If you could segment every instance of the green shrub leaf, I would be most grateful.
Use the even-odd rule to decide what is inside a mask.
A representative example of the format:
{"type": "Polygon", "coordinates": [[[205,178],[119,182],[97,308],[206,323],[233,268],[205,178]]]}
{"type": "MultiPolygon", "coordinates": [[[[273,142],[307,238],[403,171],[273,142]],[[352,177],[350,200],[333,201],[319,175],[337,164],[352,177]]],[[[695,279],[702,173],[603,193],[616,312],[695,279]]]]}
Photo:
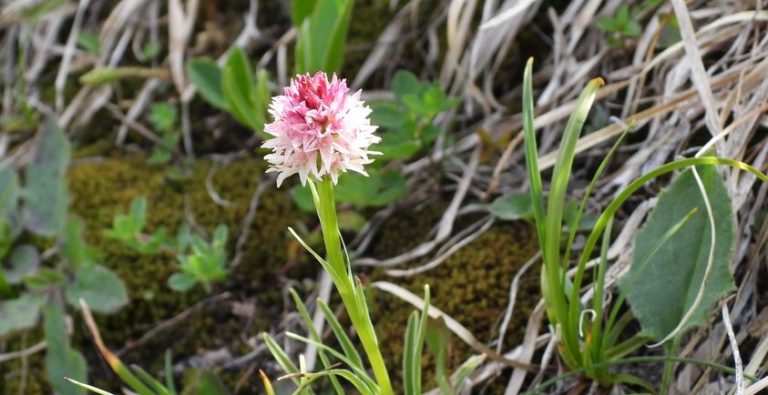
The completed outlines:
{"type": "Polygon", "coordinates": [[[185,292],[189,290],[194,287],[197,282],[196,278],[190,274],[185,273],[181,272],[182,273],[176,273],[170,276],[168,280],[168,286],[173,290],[179,292],[185,292]]]}
{"type": "Polygon", "coordinates": [[[734,288],[733,278],[729,268],[734,246],[734,219],[730,200],[723,181],[713,166],[697,168],[711,206],[714,218],[716,239],[711,260],[710,249],[712,244],[710,222],[706,205],[693,174],[690,170],[680,174],[660,197],[646,224],[636,235],[633,262],[628,274],[621,278],[619,284],[642,327],[643,333],[658,341],[664,339],[674,331],[705,324],[709,309],[717,299],[734,288]],[[687,221],[681,222],[689,213],[693,213],[687,221]],[[682,322],[690,309],[689,318],[682,322]],[[669,232],[677,226],[677,231],[669,232]],[[709,274],[705,277],[709,265],[709,274]]]}
{"type": "Polygon", "coordinates": [[[40,261],[40,255],[38,251],[34,246],[27,244],[24,244],[14,247],[10,255],[9,262],[10,266],[5,271],[6,280],[11,284],[15,284],[21,282],[22,279],[33,274],[37,271],[40,261]]]}
{"type": "Polygon", "coordinates": [[[253,89],[254,85],[253,77],[247,57],[245,53],[242,49],[238,48],[231,52],[223,69],[223,92],[227,105],[235,119],[255,131],[261,130],[263,126],[255,115],[255,111],[263,111],[263,109],[257,107],[255,101],[253,89]]]}
{"type": "Polygon", "coordinates": [[[25,212],[26,228],[40,236],[56,236],[61,229],[66,218],[68,202],[68,194],[64,177],[70,160],[70,145],[66,135],[54,122],[49,121],[42,133],[31,162],[25,170],[26,189],[24,194],[26,206],[25,212]]]}
{"type": "Polygon", "coordinates": [[[40,310],[45,300],[44,296],[29,294],[24,294],[16,299],[0,302],[0,336],[19,330],[27,329],[36,325],[39,317],[40,310]]]}
{"type": "Polygon", "coordinates": [[[128,303],[128,298],[126,288],[123,282],[116,274],[105,267],[100,265],[95,265],[91,266],[83,266],[75,272],[75,280],[66,290],[67,301],[75,307],[79,306],[79,298],[84,299],[88,305],[93,311],[103,313],[111,313],[116,311],[128,303]]]}
{"type": "Polygon", "coordinates": [[[490,206],[491,213],[498,218],[504,220],[519,220],[523,219],[528,220],[533,218],[533,209],[530,193],[520,193],[518,194],[510,194],[499,197],[490,206]]]}
{"type": "Polygon", "coordinates": [[[391,89],[398,100],[402,101],[406,95],[419,95],[423,89],[423,85],[416,76],[416,75],[409,71],[405,70],[398,70],[393,77],[391,84],[391,89]]]}
{"type": "Polygon", "coordinates": [[[222,88],[222,72],[218,65],[212,60],[208,58],[198,58],[188,61],[187,68],[190,80],[194,85],[203,98],[215,107],[224,110],[229,110],[222,88]]]}
{"type": "Polygon", "coordinates": [[[82,395],[86,393],[85,389],[71,384],[65,378],[70,378],[84,383],[87,377],[85,360],[82,355],[70,347],[67,332],[63,306],[55,300],[51,300],[46,306],[44,328],[47,347],[45,360],[49,384],[55,392],[61,395],[82,395]]]}
{"type": "Polygon", "coordinates": [[[19,185],[18,176],[15,170],[9,166],[2,166],[0,169],[0,219],[7,221],[12,214],[16,211],[19,195],[19,185]]]}

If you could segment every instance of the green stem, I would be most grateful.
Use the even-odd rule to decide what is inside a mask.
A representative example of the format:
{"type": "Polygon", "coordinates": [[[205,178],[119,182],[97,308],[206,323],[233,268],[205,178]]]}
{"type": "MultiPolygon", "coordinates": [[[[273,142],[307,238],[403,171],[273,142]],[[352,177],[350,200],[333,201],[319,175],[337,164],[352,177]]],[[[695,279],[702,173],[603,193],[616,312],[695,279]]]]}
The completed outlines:
{"type": "MultiPolygon", "coordinates": [[[[674,372],[674,369],[676,365],[676,361],[669,359],[665,362],[660,391],[661,394],[664,395],[668,394],[671,380],[674,372]]],[[[680,341],[680,337],[676,336],[673,340],[670,345],[666,347],[667,351],[668,357],[675,357],[679,348],[680,341]]]]}
{"type": "Polygon", "coordinates": [[[343,253],[338,224],[334,194],[334,184],[326,178],[318,183],[316,205],[317,213],[321,223],[323,238],[330,267],[335,271],[331,276],[340,295],[365,351],[382,395],[394,395],[388,372],[382,356],[375,331],[362,292],[361,284],[357,284],[343,253]]]}

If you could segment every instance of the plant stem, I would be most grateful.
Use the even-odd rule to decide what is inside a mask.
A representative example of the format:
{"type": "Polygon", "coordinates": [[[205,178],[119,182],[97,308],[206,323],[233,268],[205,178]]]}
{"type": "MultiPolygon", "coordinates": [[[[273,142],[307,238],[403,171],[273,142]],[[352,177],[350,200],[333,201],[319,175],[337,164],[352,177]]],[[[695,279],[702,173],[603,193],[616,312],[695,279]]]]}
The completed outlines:
{"type": "Polygon", "coordinates": [[[382,356],[375,331],[363,295],[362,287],[352,275],[351,270],[344,256],[338,226],[334,194],[334,186],[330,179],[325,178],[317,184],[318,202],[316,209],[321,223],[323,238],[330,267],[335,271],[331,276],[344,304],[370,363],[376,380],[379,385],[381,395],[394,395],[388,372],[382,356]]]}
{"type": "MultiPolygon", "coordinates": [[[[660,391],[661,395],[665,395],[669,393],[670,382],[673,374],[675,366],[677,361],[670,359],[665,362],[660,391]]],[[[673,339],[671,344],[666,347],[668,357],[675,357],[679,348],[680,341],[680,337],[676,335],[673,339]]]]}

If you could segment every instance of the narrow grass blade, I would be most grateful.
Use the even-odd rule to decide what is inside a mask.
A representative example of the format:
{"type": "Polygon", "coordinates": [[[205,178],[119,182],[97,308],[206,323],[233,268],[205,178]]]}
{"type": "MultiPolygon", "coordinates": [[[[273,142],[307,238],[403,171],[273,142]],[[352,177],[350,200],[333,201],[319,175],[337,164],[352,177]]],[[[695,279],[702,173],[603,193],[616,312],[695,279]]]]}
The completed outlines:
{"type": "MultiPolygon", "coordinates": [[[[290,359],[283,349],[275,342],[273,338],[266,333],[262,333],[262,337],[268,349],[272,355],[284,371],[288,374],[292,374],[299,373],[299,369],[290,359]]],[[[294,379],[295,385],[300,385],[299,381],[294,379]]]]}
{"type": "Polygon", "coordinates": [[[161,395],[171,395],[171,393],[168,389],[155,379],[148,373],[141,368],[137,366],[132,366],[132,369],[138,377],[154,390],[156,394],[161,395]]]}
{"type": "Polygon", "coordinates": [[[319,348],[324,350],[349,366],[356,375],[365,381],[370,388],[378,388],[378,386],[367,374],[363,369],[356,368],[344,355],[333,349],[321,343],[319,343],[313,340],[287,331],[286,336],[304,342],[308,344],[312,344],[319,348]]]}
{"type": "MultiPolygon", "coordinates": [[[[316,379],[322,377],[341,377],[347,381],[358,390],[361,395],[378,395],[377,389],[368,387],[365,381],[363,380],[353,372],[346,369],[332,369],[315,373],[308,373],[300,374],[301,376],[309,379],[306,383],[298,388],[293,394],[301,394],[304,389],[316,379]]],[[[296,375],[285,376],[287,377],[298,376],[296,375]]]]}
{"type": "Polygon", "coordinates": [[[471,358],[461,365],[454,374],[452,379],[453,383],[453,393],[460,393],[462,385],[467,378],[485,361],[486,357],[483,355],[478,355],[471,358]]]}
{"type": "Polygon", "coordinates": [[[164,362],[164,366],[166,382],[166,386],[172,395],[176,395],[177,393],[173,377],[172,362],[171,350],[167,350],[165,355],[164,362]]]}
{"type": "Polygon", "coordinates": [[[605,353],[607,360],[613,360],[622,358],[628,355],[642,346],[648,342],[647,338],[640,336],[634,336],[629,339],[618,344],[612,347],[607,349],[605,353]]]}
{"type": "Polygon", "coordinates": [[[311,248],[291,227],[287,227],[289,231],[300,244],[314,257],[329,274],[333,278],[334,282],[341,279],[340,275],[333,267],[329,262],[324,259],[311,248]]]}
{"type": "Polygon", "coordinates": [[[447,371],[447,351],[449,343],[449,331],[442,319],[436,319],[429,325],[425,339],[428,348],[434,357],[435,373],[441,395],[454,395],[455,393],[451,385],[451,381],[447,371]]]}
{"type": "Polygon", "coordinates": [[[582,219],[585,211],[587,203],[592,194],[594,188],[610,162],[618,148],[621,144],[628,133],[631,126],[627,126],[614,143],[601,162],[585,192],[577,211],[574,223],[575,225],[569,231],[569,235],[564,252],[563,261],[567,262],[568,257],[571,252],[572,245],[579,227],[578,226],[582,219]]]}
{"type": "MultiPolygon", "coordinates": [[[[289,291],[299,312],[305,322],[312,339],[320,343],[323,342],[314,325],[313,321],[299,295],[292,287],[289,291]]],[[[326,354],[323,350],[318,350],[318,354],[325,369],[331,369],[331,364],[326,354]]],[[[341,395],[345,394],[337,379],[333,376],[329,376],[331,383],[337,394],[341,395]]]]}
{"type": "MultiPolygon", "coordinates": [[[[419,369],[414,365],[415,361],[414,355],[416,351],[417,332],[418,322],[418,313],[414,311],[411,313],[407,322],[404,345],[403,360],[403,370],[404,388],[403,390],[405,395],[418,395],[417,389],[415,369],[419,369]]],[[[420,369],[420,359],[418,363],[420,369]]]]}
{"type": "Polygon", "coordinates": [[[356,368],[364,369],[362,359],[356,348],[342,326],[326,303],[322,300],[318,300],[317,303],[341,347],[346,357],[356,368]]]}
{"type": "Polygon", "coordinates": [[[421,360],[426,332],[426,327],[429,309],[430,295],[429,286],[425,284],[424,291],[424,306],[421,312],[413,312],[409,318],[406,331],[405,344],[406,348],[403,359],[404,390],[407,395],[421,395],[421,360]]]}
{"type": "Polygon", "coordinates": [[[523,93],[523,126],[526,166],[528,171],[528,177],[530,184],[532,205],[540,243],[544,241],[545,228],[543,194],[542,181],[538,161],[538,152],[534,124],[534,109],[532,87],[532,74],[533,60],[531,57],[527,62],[524,74],[523,93]]]}

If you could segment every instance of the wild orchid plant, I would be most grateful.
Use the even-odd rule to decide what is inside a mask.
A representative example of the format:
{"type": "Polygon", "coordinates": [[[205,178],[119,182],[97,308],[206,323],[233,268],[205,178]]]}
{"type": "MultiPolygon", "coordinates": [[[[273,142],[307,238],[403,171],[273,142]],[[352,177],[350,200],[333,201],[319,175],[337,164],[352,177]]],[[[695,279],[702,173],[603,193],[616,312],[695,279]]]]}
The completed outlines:
{"type": "MultiPolygon", "coordinates": [[[[349,381],[361,394],[390,395],[394,393],[388,371],[380,349],[361,282],[353,275],[349,261],[344,251],[337,220],[334,187],[341,173],[352,171],[367,176],[364,166],[373,162],[372,156],[380,153],[369,148],[381,139],[373,133],[377,128],[369,122],[371,111],[360,98],[361,91],[350,94],[345,80],[333,76],[330,80],[324,72],[298,75],[284,91],[284,95],[274,97],[269,111],[275,121],[266,125],[265,132],[272,136],[263,146],[273,151],[264,157],[271,165],[267,172],[278,172],[277,181],[278,188],[287,177],[298,174],[302,184],[308,184],[311,190],[316,211],[320,221],[327,258],[323,258],[312,250],[293,230],[288,229],[318,261],[331,277],[359,338],[373,373],[373,380],[369,377],[355,348],[325,304],[318,302],[344,351],[340,353],[323,345],[303,304],[296,294],[292,293],[298,308],[309,328],[312,338],[305,338],[292,334],[287,335],[319,347],[325,371],[314,374],[305,371],[303,364],[297,369],[272,339],[266,334],[265,340],[274,356],[297,383],[301,392],[315,378],[328,375],[337,393],[344,393],[336,377],[349,381]],[[350,370],[333,368],[326,354],[330,354],[349,366],[350,370]]],[[[409,321],[406,339],[408,352],[404,360],[406,393],[420,393],[420,356],[424,341],[427,314],[425,305],[425,313],[412,315],[409,321]]]]}

